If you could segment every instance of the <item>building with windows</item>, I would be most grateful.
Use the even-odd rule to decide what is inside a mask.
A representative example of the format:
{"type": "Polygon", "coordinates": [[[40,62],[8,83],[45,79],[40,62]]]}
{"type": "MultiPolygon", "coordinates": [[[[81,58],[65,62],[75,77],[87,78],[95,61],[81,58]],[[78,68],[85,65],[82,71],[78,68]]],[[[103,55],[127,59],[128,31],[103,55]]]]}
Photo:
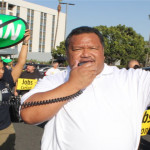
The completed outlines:
{"type": "MultiPolygon", "coordinates": [[[[42,61],[48,61],[52,58],[51,55],[51,51],[54,46],[54,42],[56,43],[55,46],[59,45],[61,43],[60,42],[64,41],[65,29],[65,20],[66,14],[61,12],[60,11],[59,18],[60,19],[57,19],[58,15],[58,11],[53,9],[35,4],[21,0],[0,0],[0,13],[6,14],[9,15],[17,16],[25,20],[27,23],[31,32],[31,38],[29,42],[28,52],[28,56],[27,59],[30,60],[32,59],[42,61]],[[55,42],[55,37],[57,22],[57,20],[59,20],[58,24],[57,37],[55,42]]],[[[19,44],[15,46],[4,50],[0,50],[0,54],[6,53],[6,51],[8,51],[8,55],[15,55],[12,57],[17,57],[19,52],[21,48],[22,43],[19,44]]]]}

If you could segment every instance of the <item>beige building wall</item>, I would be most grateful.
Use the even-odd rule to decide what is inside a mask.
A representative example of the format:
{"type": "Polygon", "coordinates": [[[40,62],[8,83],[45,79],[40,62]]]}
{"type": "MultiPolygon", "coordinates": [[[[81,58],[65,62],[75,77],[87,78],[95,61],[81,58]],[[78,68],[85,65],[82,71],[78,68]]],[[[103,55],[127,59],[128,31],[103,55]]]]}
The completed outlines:
{"type": "Polygon", "coordinates": [[[47,45],[45,49],[45,52],[49,52],[49,48],[50,50],[52,45],[51,44],[52,33],[51,35],[52,31],[52,22],[47,20],[52,20],[52,15],[50,14],[47,15],[46,29],[47,33],[46,31],[46,37],[45,44],[47,45]]]}
{"type": "Polygon", "coordinates": [[[59,41],[63,41],[65,37],[65,26],[62,26],[62,24],[65,25],[65,18],[64,14],[61,13],[59,18],[58,31],[57,36],[56,45],[59,45],[59,41]]]}
{"type": "MultiPolygon", "coordinates": [[[[53,31],[55,36],[57,21],[57,10],[35,4],[27,2],[23,0],[4,0],[6,4],[6,14],[16,16],[17,12],[17,6],[21,7],[20,8],[20,10],[19,17],[23,19],[27,22],[28,10],[29,9],[34,11],[33,23],[32,36],[32,50],[30,47],[30,50],[28,54],[28,58],[26,59],[35,59],[41,61],[49,61],[51,58],[52,40],[52,26],[54,25],[53,31]],[[40,51],[39,49],[40,37],[40,31],[41,17],[41,13],[45,13],[46,15],[46,23],[45,40],[45,47],[44,49],[40,51]],[[10,4],[14,6],[13,9],[9,10],[8,7],[10,4]],[[53,19],[55,15],[55,23],[53,23],[53,19]]],[[[57,46],[61,43],[60,42],[64,41],[65,31],[65,18],[66,14],[64,13],[60,13],[58,28],[56,43],[56,47],[57,46]]],[[[17,48],[20,52],[22,43],[20,43],[16,48],[17,48]]],[[[18,55],[14,56],[17,57],[18,55]]],[[[1,3],[2,0],[0,0],[1,3]]],[[[55,39],[54,37],[53,40],[55,39]]]]}

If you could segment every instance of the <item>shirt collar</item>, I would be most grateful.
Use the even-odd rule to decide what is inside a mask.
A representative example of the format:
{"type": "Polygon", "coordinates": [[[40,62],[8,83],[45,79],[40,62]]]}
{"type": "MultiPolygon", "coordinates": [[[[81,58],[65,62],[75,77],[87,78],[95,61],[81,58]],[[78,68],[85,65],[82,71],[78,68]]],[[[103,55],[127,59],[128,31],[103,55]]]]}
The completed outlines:
{"type": "MultiPolygon", "coordinates": [[[[104,67],[101,73],[100,73],[95,77],[98,78],[103,75],[108,75],[113,73],[114,67],[115,66],[109,66],[105,63],[104,62],[104,67]]],[[[66,80],[70,79],[69,78],[70,70],[71,70],[69,66],[67,68],[66,74],[67,72],[66,80]]]]}
{"type": "Polygon", "coordinates": [[[96,78],[101,76],[104,75],[108,75],[113,73],[114,66],[109,66],[105,63],[104,62],[104,67],[101,73],[99,73],[96,77],[96,78]]]}

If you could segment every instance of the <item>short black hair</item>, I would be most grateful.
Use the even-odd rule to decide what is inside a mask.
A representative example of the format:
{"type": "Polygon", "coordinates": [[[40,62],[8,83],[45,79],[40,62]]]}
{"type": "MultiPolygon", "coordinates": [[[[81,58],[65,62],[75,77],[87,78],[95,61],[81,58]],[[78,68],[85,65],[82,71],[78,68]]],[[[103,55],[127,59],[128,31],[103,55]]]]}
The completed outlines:
{"type": "Polygon", "coordinates": [[[76,28],[72,30],[70,34],[68,35],[65,41],[65,45],[66,51],[68,51],[69,43],[70,45],[70,40],[73,35],[78,35],[84,33],[94,33],[98,36],[103,47],[104,47],[104,39],[102,35],[99,31],[98,29],[91,27],[86,26],[82,26],[77,28],[76,28]]]}
{"type": "Polygon", "coordinates": [[[52,64],[56,63],[60,63],[56,60],[52,62],[54,63],[52,64]]]}

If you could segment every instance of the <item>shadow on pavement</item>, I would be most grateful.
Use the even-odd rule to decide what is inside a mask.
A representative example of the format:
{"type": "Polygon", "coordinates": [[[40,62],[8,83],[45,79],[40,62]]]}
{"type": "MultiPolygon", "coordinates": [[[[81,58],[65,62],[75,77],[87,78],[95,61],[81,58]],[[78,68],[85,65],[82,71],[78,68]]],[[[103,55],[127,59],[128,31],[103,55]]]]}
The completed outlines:
{"type": "Polygon", "coordinates": [[[7,149],[12,150],[14,150],[15,144],[15,134],[10,134],[8,138],[7,139],[7,140],[4,144],[0,146],[0,150],[9,150],[7,149]]]}

